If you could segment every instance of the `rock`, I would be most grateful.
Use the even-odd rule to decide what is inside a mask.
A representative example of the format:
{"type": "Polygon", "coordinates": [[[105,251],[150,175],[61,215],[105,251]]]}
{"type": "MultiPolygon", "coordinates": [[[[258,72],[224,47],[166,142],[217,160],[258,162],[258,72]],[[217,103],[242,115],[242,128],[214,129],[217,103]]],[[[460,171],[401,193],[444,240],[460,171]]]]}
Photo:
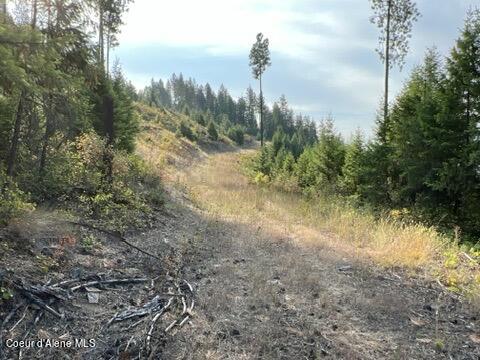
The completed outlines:
{"type": "Polygon", "coordinates": [[[240,331],[237,329],[233,329],[230,331],[230,335],[233,336],[240,336],[240,331]]]}
{"type": "Polygon", "coordinates": [[[98,304],[99,302],[99,293],[93,292],[88,292],[87,295],[88,302],[91,304],[98,304]]]}

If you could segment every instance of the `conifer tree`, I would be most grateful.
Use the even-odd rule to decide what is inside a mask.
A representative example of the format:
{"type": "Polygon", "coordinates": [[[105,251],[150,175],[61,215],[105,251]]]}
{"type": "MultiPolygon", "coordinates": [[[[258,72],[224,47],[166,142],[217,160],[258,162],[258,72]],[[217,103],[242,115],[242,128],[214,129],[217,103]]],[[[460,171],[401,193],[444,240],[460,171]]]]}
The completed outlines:
{"type": "Polygon", "coordinates": [[[395,65],[402,67],[405,61],[405,57],[408,52],[412,28],[419,15],[415,2],[412,0],[370,0],[372,9],[374,14],[371,18],[371,22],[377,26],[381,32],[379,38],[379,47],[377,51],[384,62],[385,66],[384,110],[383,119],[385,123],[388,121],[389,91],[389,76],[391,68],[395,65]]]}
{"type": "Polygon", "coordinates": [[[267,67],[271,66],[269,46],[269,41],[266,37],[264,40],[263,33],[257,33],[256,41],[253,45],[250,54],[250,64],[254,78],[259,80],[260,88],[259,100],[260,116],[260,135],[261,145],[263,148],[264,142],[264,101],[262,85],[262,76],[267,67]]]}

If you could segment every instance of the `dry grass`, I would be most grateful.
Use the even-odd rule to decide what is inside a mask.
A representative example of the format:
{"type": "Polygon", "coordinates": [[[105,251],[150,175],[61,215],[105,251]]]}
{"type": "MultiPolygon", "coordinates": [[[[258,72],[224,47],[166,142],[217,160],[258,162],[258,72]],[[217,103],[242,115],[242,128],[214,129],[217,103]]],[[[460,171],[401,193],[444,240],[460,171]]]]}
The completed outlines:
{"type": "Polygon", "coordinates": [[[299,245],[316,247],[325,246],[361,261],[369,260],[383,267],[399,267],[412,270],[422,270],[426,274],[433,274],[444,284],[454,290],[463,289],[474,297],[480,298],[480,268],[477,261],[470,261],[459,247],[434,229],[418,224],[405,224],[393,217],[377,220],[370,214],[361,212],[338,199],[322,198],[311,201],[295,193],[288,193],[273,187],[253,185],[241,171],[242,156],[252,152],[216,154],[208,158],[198,145],[175,135],[175,129],[185,116],[144,106],[140,110],[144,119],[142,132],[137,141],[137,152],[165,181],[187,187],[191,192],[191,198],[195,200],[214,217],[250,226],[276,235],[293,238],[299,245]],[[187,171],[195,163],[193,171],[187,171]]]}
{"type": "Polygon", "coordinates": [[[191,197],[197,201],[199,205],[215,216],[224,220],[248,225],[273,234],[292,237],[298,245],[329,248],[361,261],[372,261],[379,266],[391,268],[396,267],[423,272],[429,276],[435,275],[442,283],[454,290],[462,289],[474,296],[480,293],[480,270],[477,262],[467,261],[460,248],[434,229],[418,224],[405,224],[393,218],[376,219],[371,215],[362,213],[348,205],[330,199],[319,199],[315,201],[309,201],[297,194],[284,192],[265,186],[258,186],[249,182],[246,176],[242,175],[238,154],[229,153],[216,155],[184,176],[184,180],[191,192],[191,197]]]}
{"type": "Polygon", "coordinates": [[[175,180],[177,174],[177,170],[185,167],[189,165],[193,159],[204,155],[198,146],[194,143],[186,139],[176,136],[175,129],[181,121],[183,116],[142,105],[141,109],[143,119],[141,132],[137,139],[136,146],[136,153],[155,171],[158,176],[167,181],[175,180]]]}

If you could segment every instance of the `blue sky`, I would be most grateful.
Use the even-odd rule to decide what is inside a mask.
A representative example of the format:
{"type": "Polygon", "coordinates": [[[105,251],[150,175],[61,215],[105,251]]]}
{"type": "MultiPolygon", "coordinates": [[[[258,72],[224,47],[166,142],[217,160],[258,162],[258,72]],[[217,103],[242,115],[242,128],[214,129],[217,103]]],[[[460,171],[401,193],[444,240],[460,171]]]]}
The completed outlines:
{"type": "MultiPolygon", "coordinates": [[[[376,52],[378,31],[368,20],[371,14],[369,0],[186,0],[166,1],[136,0],[126,16],[119,46],[113,55],[118,58],[128,78],[139,88],[149,83],[150,79],[167,78],[174,72],[195,78],[199,84],[208,82],[216,89],[223,83],[235,97],[240,96],[249,85],[258,86],[250,74],[248,54],[257,32],[263,32],[270,40],[272,64],[265,75],[264,88],[266,99],[270,104],[284,93],[295,112],[308,114],[318,120],[330,114],[335,118],[336,127],[346,136],[359,127],[368,135],[373,127],[376,112],[382,95],[383,79],[383,66],[376,52]]],[[[393,70],[391,98],[398,92],[412,67],[420,63],[427,47],[436,46],[441,54],[447,55],[458,36],[468,8],[479,5],[479,0],[417,0],[422,16],[414,27],[410,53],[403,71],[393,70]]]]}

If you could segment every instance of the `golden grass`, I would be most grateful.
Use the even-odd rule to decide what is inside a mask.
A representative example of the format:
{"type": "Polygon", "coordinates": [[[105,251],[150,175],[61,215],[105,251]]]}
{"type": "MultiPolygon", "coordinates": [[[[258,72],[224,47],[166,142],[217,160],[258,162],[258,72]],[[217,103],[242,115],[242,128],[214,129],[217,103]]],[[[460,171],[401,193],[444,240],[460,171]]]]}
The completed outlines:
{"type": "Polygon", "coordinates": [[[191,193],[191,197],[213,217],[248,225],[258,231],[263,230],[275,235],[294,238],[300,246],[325,247],[362,261],[367,260],[384,267],[399,267],[412,270],[421,270],[429,276],[433,275],[452,290],[463,290],[480,300],[480,269],[478,259],[471,261],[472,256],[434,229],[418,224],[405,224],[394,218],[375,219],[371,214],[361,212],[338,199],[319,198],[314,201],[295,193],[288,193],[271,186],[259,186],[250,182],[241,169],[241,157],[252,155],[252,150],[240,153],[223,153],[208,157],[196,144],[175,135],[174,131],[185,116],[165,110],[154,109],[144,105],[137,105],[143,119],[143,130],[137,140],[137,152],[165,181],[186,187],[191,193]]]}
{"type": "Polygon", "coordinates": [[[190,190],[192,199],[214,216],[229,221],[240,223],[275,234],[293,237],[300,246],[326,247],[361,261],[371,261],[380,266],[389,268],[398,267],[411,270],[422,271],[428,276],[435,276],[444,284],[454,290],[462,289],[473,295],[480,293],[480,270],[477,262],[465,262],[460,248],[434,229],[420,224],[407,224],[392,218],[377,219],[337,200],[328,199],[308,200],[299,194],[282,192],[271,187],[252,184],[242,172],[238,153],[213,155],[203,164],[184,174],[182,180],[190,190]],[[455,259],[450,267],[445,265],[453,255],[455,259]]]}
{"type": "Polygon", "coordinates": [[[158,176],[167,181],[176,179],[178,170],[190,165],[193,159],[204,155],[198,146],[187,139],[179,137],[175,134],[175,130],[185,116],[168,111],[149,107],[143,104],[137,104],[138,110],[141,114],[142,118],[141,126],[142,130],[137,138],[136,145],[136,152],[150,167],[158,176]]]}

